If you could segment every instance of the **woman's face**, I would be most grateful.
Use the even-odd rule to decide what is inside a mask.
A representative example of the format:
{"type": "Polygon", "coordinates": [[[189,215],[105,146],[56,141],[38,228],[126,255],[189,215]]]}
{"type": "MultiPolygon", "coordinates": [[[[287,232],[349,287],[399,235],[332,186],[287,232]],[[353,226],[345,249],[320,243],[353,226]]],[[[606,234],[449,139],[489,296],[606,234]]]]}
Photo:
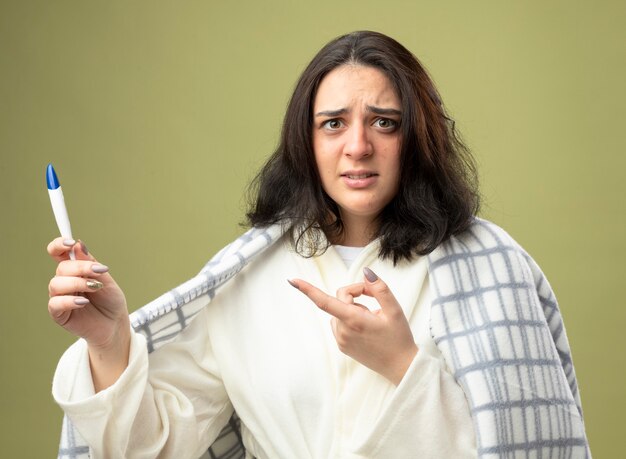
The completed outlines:
{"type": "Polygon", "coordinates": [[[402,115],[400,100],[388,78],[380,71],[371,67],[355,65],[343,65],[333,70],[321,81],[314,101],[313,114],[313,146],[316,163],[324,191],[338,204],[345,229],[356,230],[351,225],[366,225],[360,228],[367,228],[396,194],[399,187],[401,134],[399,129],[402,115]]]}

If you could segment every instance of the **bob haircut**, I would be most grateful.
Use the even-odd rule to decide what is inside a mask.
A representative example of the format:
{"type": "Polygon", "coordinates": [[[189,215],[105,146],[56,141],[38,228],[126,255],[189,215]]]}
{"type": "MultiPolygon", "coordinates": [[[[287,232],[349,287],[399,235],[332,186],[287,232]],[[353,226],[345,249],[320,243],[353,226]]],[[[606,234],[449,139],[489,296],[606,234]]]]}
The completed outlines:
{"type": "Polygon", "coordinates": [[[393,85],[402,104],[400,180],[398,193],[380,213],[374,238],[380,238],[380,258],[392,258],[394,263],[427,254],[452,235],[463,231],[468,227],[479,207],[476,170],[472,156],[455,131],[453,121],[447,116],[435,87],[426,71],[414,55],[394,39],[373,31],[357,31],[334,39],[322,48],[300,76],[287,108],[278,147],[254,179],[249,187],[250,205],[247,215],[248,225],[263,226],[280,222],[288,226],[296,252],[306,257],[322,254],[332,241],[339,240],[344,229],[338,206],[323,190],[312,147],[313,105],[320,82],[332,70],[343,65],[358,65],[372,67],[381,71],[393,85]]]}

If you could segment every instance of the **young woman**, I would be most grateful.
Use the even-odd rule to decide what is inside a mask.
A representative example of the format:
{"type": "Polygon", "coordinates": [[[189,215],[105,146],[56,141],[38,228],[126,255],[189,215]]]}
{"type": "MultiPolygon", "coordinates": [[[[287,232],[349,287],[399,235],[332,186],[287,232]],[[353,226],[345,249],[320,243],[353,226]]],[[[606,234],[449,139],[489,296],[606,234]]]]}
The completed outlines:
{"type": "Polygon", "coordinates": [[[585,457],[588,452],[569,351],[553,296],[535,263],[502,230],[475,217],[479,202],[472,158],[457,137],[430,78],[414,56],[392,38],[373,32],[356,32],[334,39],[315,56],[300,78],[286,112],[280,145],[254,181],[254,201],[247,216],[251,227],[280,229],[284,234],[218,290],[184,300],[200,312],[175,339],[149,354],[152,343],[131,327],[124,296],[104,265],[99,264],[82,244],[55,238],[47,250],[60,263],[50,285],[49,313],[56,322],[82,339],[64,354],[55,376],[53,394],[89,446],[93,457],[199,457],[217,437],[235,410],[241,420],[242,442],[249,456],[262,458],[395,457],[493,457],[520,454],[585,457]],[[76,248],[77,261],[68,260],[70,248],[76,248]]]}

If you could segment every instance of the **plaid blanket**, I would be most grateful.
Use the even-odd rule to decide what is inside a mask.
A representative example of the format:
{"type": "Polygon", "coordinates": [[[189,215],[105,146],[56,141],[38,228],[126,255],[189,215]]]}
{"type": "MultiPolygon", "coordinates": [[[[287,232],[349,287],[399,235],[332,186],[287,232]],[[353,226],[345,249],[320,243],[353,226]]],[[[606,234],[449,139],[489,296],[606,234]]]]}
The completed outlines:
{"type": "MultiPolygon", "coordinates": [[[[535,262],[506,232],[492,223],[477,218],[467,231],[449,239],[429,255],[429,275],[433,289],[431,316],[431,334],[467,398],[476,435],[478,457],[483,458],[552,457],[565,458],[591,458],[584,428],[580,399],[568,341],[555,297],[545,277],[535,262]]],[[[210,302],[218,287],[235,275],[251,260],[281,237],[283,230],[279,224],[265,229],[253,228],[223,249],[205,265],[198,275],[131,314],[131,325],[146,337],[150,353],[174,338],[200,310],[193,308],[192,300],[205,294],[210,302]]],[[[245,452],[240,436],[238,420],[235,414],[206,454],[208,458],[244,458],[245,452]]],[[[90,449],[67,417],[63,421],[59,458],[90,458],[90,449]]]]}

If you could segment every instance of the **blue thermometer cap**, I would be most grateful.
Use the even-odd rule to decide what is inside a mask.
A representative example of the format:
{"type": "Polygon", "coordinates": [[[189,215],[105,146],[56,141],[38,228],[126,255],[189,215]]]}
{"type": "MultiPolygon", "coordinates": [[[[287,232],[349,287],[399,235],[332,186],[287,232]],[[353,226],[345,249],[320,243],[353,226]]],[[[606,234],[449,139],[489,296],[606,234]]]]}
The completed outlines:
{"type": "Polygon", "coordinates": [[[54,190],[60,187],[60,184],[57,176],[52,164],[48,164],[47,169],[46,177],[47,181],[47,186],[49,190],[54,190]]]}

